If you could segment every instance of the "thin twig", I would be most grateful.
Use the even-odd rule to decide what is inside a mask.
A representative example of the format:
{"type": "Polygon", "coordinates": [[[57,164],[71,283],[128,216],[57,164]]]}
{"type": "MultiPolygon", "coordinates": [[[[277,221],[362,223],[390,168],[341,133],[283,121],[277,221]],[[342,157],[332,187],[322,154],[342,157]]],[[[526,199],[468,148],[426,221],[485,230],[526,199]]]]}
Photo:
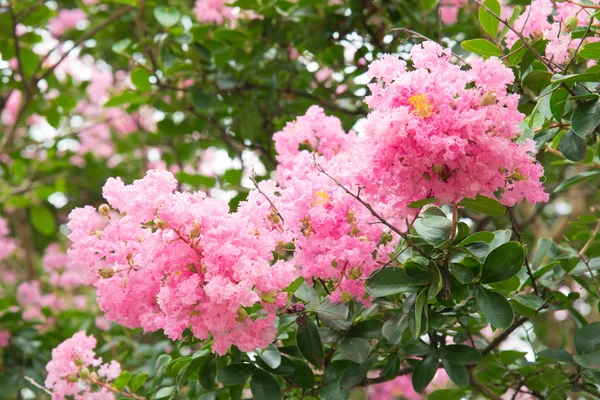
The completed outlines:
{"type": "Polygon", "coordinates": [[[482,394],[493,400],[502,400],[502,398],[497,394],[477,380],[474,374],[472,369],[469,369],[470,380],[470,384],[478,391],[482,394]]]}
{"type": "Polygon", "coordinates": [[[348,194],[354,198],[358,201],[376,218],[382,223],[405,240],[407,244],[413,248],[421,255],[427,259],[431,261],[432,259],[430,256],[417,247],[415,243],[409,238],[407,233],[401,231],[397,228],[389,223],[374,210],[371,205],[363,200],[360,196],[360,190],[358,195],[353,193],[344,186],[337,180],[326,172],[324,170],[319,163],[315,160],[316,165],[318,170],[325,175],[331,179],[341,188],[348,194]]]}
{"type": "Polygon", "coordinates": [[[484,358],[486,356],[494,350],[505,340],[518,328],[524,324],[529,318],[522,317],[514,321],[512,325],[498,336],[492,340],[488,346],[484,349],[481,352],[484,358]]]}
{"type": "MultiPolygon", "coordinates": [[[[512,229],[520,244],[525,247],[522,240],[521,235],[517,228],[513,214],[512,207],[506,207],[507,213],[509,217],[511,224],[512,229]]],[[[538,295],[540,294],[538,289],[537,284],[530,266],[527,254],[525,254],[524,260],[528,275],[529,275],[535,294],[538,295]]]]}

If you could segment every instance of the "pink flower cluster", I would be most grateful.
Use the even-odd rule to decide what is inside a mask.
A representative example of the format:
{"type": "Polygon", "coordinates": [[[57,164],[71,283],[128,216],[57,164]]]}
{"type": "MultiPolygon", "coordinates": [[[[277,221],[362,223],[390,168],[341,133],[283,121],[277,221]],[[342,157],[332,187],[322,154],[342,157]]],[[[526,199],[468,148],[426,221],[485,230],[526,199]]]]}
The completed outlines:
{"type": "MultiPolygon", "coordinates": [[[[541,37],[549,41],[545,51],[546,57],[559,64],[563,63],[569,58],[569,50],[578,46],[580,40],[572,40],[571,33],[577,26],[586,26],[593,17],[595,10],[571,3],[565,2],[557,2],[549,0],[534,0],[524,10],[515,22],[514,27],[524,36],[536,39],[541,37]]],[[[506,36],[506,43],[511,46],[520,38],[513,31],[509,31],[506,36]]],[[[590,5],[600,5],[600,0],[591,0],[590,5]]]]}
{"type": "Polygon", "coordinates": [[[14,239],[9,236],[10,232],[7,221],[4,218],[0,217],[0,261],[4,260],[13,254],[17,250],[18,246],[18,242],[14,239]]]}
{"type": "Polygon", "coordinates": [[[48,22],[47,28],[54,37],[58,37],[63,35],[67,31],[73,29],[78,23],[87,19],[87,15],[83,10],[79,9],[60,9],[56,17],[50,19],[48,22]]]}
{"type": "Polygon", "coordinates": [[[390,222],[402,230],[401,219],[415,212],[406,206],[417,200],[434,196],[443,205],[480,195],[499,196],[504,204],[511,205],[524,199],[534,202],[547,200],[540,181],[543,171],[534,159],[535,146],[529,139],[519,143],[521,114],[517,111],[518,96],[508,94],[505,87],[513,81],[512,72],[497,59],[475,60],[467,72],[449,62],[450,52],[429,41],[411,50],[414,68],[409,71],[405,62],[389,55],[371,65],[369,72],[379,80],[369,86],[373,94],[366,101],[372,109],[365,124],[365,138],[344,131],[340,121],[315,106],[273,136],[278,156],[277,181],[264,180],[232,214],[224,201],[208,198],[203,192],[183,193],[175,191],[178,184],[170,172],[155,170],[128,186],[119,179],[109,179],[102,193],[109,204],[73,210],[70,220],[72,248],[68,251],[74,263],[86,265],[85,281],[96,285],[99,305],[108,319],[132,328],[141,327],[148,331],[161,329],[172,338],[181,338],[186,328],[199,339],[212,339],[215,352],[223,354],[232,344],[244,351],[266,346],[275,339],[274,319],[278,308],[287,305],[287,293],[282,291],[299,275],[309,284],[319,279],[330,289],[332,302],[347,302],[354,299],[368,304],[363,280],[388,260],[396,238],[348,191],[357,193],[390,222]]]}
{"type": "Polygon", "coordinates": [[[433,196],[445,204],[480,195],[490,197],[499,195],[503,204],[511,206],[525,198],[533,203],[548,200],[540,181],[544,171],[534,158],[535,148],[533,140],[518,141],[521,131],[518,125],[524,116],[516,109],[519,96],[507,93],[506,86],[514,81],[513,73],[496,58],[473,60],[470,70],[465,71],[449,62],[451,52],[432,42],[412,47],[410,54],[414,69],[408,71],[405,62],[394,56],[387,56],[370,64],[369,73],[378,81],[369,85],[372,95],[365,100],[373,110],[368,116],[365,127],[366,139],[358,144],[359,150],[355,153],[358,183],[364,186],[367,194],[387,204],[401,214],[408,211],[404,208],[414,201],[433,196]]]}
{"type": "Polygon", "coordinates": [[[40,281],[27,281],[20,284],[17,289],[17,299],[22,309],[24,320],[38,320],[43,322],[52,323],[54,318],[50,317],[48,320],[43,313],[43,309],[47,308],[54,312],[65,310],[70,308],[81,309],[85,308],[87,302],[85,296],[81,295],[75,295],[66,292],[58,293],[54,292],[50,293],[43,293],[40,281]]]}
{"type": "Polygon", "coordinates": [[[198,21],[203,22],[214,22],[217,24],[222,24],[225,20],[229,20],[234,17],[232,13],[232,8],[227,6],[228,0],[196,0],[193,11],[198,21]]]}
{"type": "Polygon", "coordinates": [[[191,193],[174,192],[177,183],[172,174],[165,171],[150,171],[145,178],[127,186],[119,179],[110,179],[104,187],[104,195],[111,207],[119,211],[120,215],[110,214],[108,205],[102,205],[99,213],[91,207],[73,210],[69,224],[73,245],[69,252],[73,260],[90,267],[86,279],[96,286],[99,305],[109,319],[131,328],[141,327],[148,331],[163,329],[172,339],[181,338],[184,330],[189,329],[199,339],[214,339],[213,350],[222,354],[233,344],[245,351],[266,346],[274,340],[276,331],[273,325],[276,307],[284,305],[288,295],[281,291],[297,277],[294,266],[289,262],[273,260],[273,252],[278,244],[275,236],[268,233],[277,227],[267,223],[269,215],[241,212],[230,214],[227,202],[208,198],[203,192],[191,193]],[[258,305],[262,308],[256,313],[251,309],[258,305]]]}
{"type": "Polygon", "coordinates": [[[85,332],[79,332],[57,346],[52,352],[52,360],[45,366],[48,373],[44,385],[53,392],[52,400],[63,400],[67,398],[73,398],[77,400],[111,400],[115,398],[113,393],[108,384],[118,377],[121,372],[121,365],[114,360],[109,363],[102,364],[102,358],[97,358],[95,353],[96,341],[95,337],[86,335],[85,332]]]}
{"type": "Polygon", "coordinates": [[[440,18],[443,24],[453,24],[457,22],[457,17],[459,8],[462,8],[467,2],[467,0],[440,0],[439,11],[440,18]]]}
{"type": "Polygon", "coordinates": [[[45,253],[42,259],[42,264],[44,269],[49,275],[49,281],[53,286],[67,289],[71,289],[81,285],[81,278],[85,270],[85,266],[72,262],[66,252],[62,250],[58,243],[52,243],[45,249],[45,253]]]}

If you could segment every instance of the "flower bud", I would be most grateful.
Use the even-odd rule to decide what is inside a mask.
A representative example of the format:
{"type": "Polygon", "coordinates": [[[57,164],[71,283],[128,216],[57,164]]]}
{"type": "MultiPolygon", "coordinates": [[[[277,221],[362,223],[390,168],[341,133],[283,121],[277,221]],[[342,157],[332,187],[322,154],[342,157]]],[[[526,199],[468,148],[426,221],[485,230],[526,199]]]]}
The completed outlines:
{"type": "Polygon", "coordinates": [[[189,270],[194,273],[197,273],[198,271],[194,263],[189,263],[186,265],[189,270]]]}
{"type": "Polygon", "coordinates": [[[168,228],[168,223],[158,218],[155,218],[154,221],[155,227],[162,230],[168,228]]]}
{"type": "Polygon", "coordinates": [[[82,360],[78,358],[77,357],[74,361],[75,365],[79,367],[83,366],[84,365],[83,360],[82,360]]]}
{"type": "Polygon", "coordinates": [[[337,259],[332,260],[332,264],[331,262],[332,267],[337,268],[338,264],[338,263],[337,259]]]}
{"type": "Polygon", "coordinates": [[[352,280],[355,280],[360,278],[362,274],[361,271],[358,267],[353,267],[349,270],[348,274],[348,278],[352,280]]]}
{"type": "Polygon", "coordinates": [[[347,214],[347,223],[351,224],[354,221],[355,215],[354,211],[351,209],[350,209],[347,214]]]}
{"type": "Polygon", "coordinates": [[[94,371],[93,370],[90,374],[90,379],[94,381],[98,380],[98,376],[96,372],[94,371]]]}
{"type": "Polygon", "coordinates": [[[72,374],[71,374],[67,376],[67,380],[72,383],[75,383],[79,381],[79,379],[76,375],[72,374]]]}
{"type": "Polygon", "coordinates": [[[110,207],[106,204],[101,204],[98,209],[100,214],[106,217],[109,217],[110,211],[110,207]]]}
{"type": "Polygon", "coordinates": [[[280,223],[281,219],[281,218],[277,212],[273,212],[269,214],[268,219],[272,222],[276,224],[280,223]]]}
{"type": "Polygon", "coordinates": [[[277,298],[277,292],[275,291],[268,291],[266,292],[262,292],[259,296],[263,301],[269,304],[274,304],[277,298]]]}
{"type": "Polygon", "coordinates": [[[577,28],[579,22],[577,17],[575,16],[571,16],[565,20],[563,26],[564,31],[566,32],[570,32],[577,28]]]}
{"type": "Polygon", "coordinates": [[[90,374],[90,371],[85,367],[81,367],[79,370],[79,375],[81,379],[87,380],[90,374]]]}
{"type": "Polygon", "coordinates": [[[100,276],[103,278],[107,279],[112,278],[115,274],[114,270],[112,268],[106,267],[108,268],[102,268],[99,272],[100,276]]]}
{"type": "Polygon", "coordinates": [[[237,312],[236,322],[243,322],[248,318],[248,314],[244,308],[242,307],[240,307],[237,312]]]}
{"type": "Polygon", "coordinates": [[[510,178],[511,179],[514,181],[527,181],[527,177],[522,174],[517,170],[519,169],[515,169],[511,175],[510,178]]]}
{"type": "Polygon", "coordinates": [[[497,101],[497,97],[495,92],[491,91],[491,92],[486,93],[482,96],[481,103],[482,106],[487,106],[495,104],[497,101]]]}
{"type": "Polygon", "coordinates": [[[350,292],[346,291],[342,291],[341,296],[340,295],[341,300],[345,303],[349,303],[352,299],[353,297],[350,292]]]}

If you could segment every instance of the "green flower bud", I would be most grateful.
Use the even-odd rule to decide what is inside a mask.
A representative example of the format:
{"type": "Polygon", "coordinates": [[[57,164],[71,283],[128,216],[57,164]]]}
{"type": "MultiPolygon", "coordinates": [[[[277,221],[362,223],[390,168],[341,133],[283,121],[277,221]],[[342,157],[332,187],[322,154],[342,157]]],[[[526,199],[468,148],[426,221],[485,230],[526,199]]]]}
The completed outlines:
{"type": "Polygon", "coordinates": [[[571,16],[564,21],[563,28],[565,32],[570,32],[577,28],[578,24],[578,18],[575,16],[571,16]]]}

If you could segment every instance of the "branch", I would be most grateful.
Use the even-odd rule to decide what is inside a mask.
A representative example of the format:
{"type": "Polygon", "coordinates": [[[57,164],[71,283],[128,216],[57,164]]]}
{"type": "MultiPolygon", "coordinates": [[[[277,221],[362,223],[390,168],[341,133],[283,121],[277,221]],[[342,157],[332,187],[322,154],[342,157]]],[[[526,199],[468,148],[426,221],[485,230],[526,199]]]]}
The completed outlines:
{"type": "Polygon", "coordinates": [[[520,38],[524,46],[528,48],[550,71],[554,72],[552,64],[546,59],[534,48],[530,45],[526,37],[524,36],[510,24],[508,20],[501,17],[488,7],[478,0],[472,0],[477,4],[500,22],[506,26],[520,38]]]}
{"type": "MultiPolygon", "coordinates": [[[[59,60],[45,71],[39,78],[35,79],[37,81],[44,79],[50,75],[68,56],[72,51],[84,42],[95,35],[102,30],[135,8],[132,6],[128,6],[123,8],[93,28],[85,32],[79,39],[75,41],[72,47],[68,51],[63,54],[59,60]]],[[[44,56],[40,62],[40,66],[38,70],[48,58],[57,48],[55,48],[44,56]]]]}
{"type": "Polygon", "coordinates": [[[401,231],[394,226],[389,223],[374,210],[371,205],[366,202],[358,195],[356,195],[349,190],[333,177],[326,172],[324,170],[316,160],[315,161],[318,170],[331,179],[341,188],[348,194],[354,198],[358,201],[376,218],[383,224],[389,228],[394,232],[404,239],[408,245],[415,249],[418,253],[427,259],[431,261],[432,258],[416,246],[414,242],[408,237],[407,233],[401,231]]]}
{"type": "Polygon", "coordinates": [[[469,369],[470,380],[470,384],[478,391],[490,399],[495,400],[502,400],[502,398],[497,394],[477,380],[474,374],[472,369],[469,369]]]}
{"type": "Polygon", "coordinates": [[[510,327],[494,339],[492,341],[486,348],[481,351],[484,358],[486,356],[494,350],[505,340],[518,328],[524,324],[529,318],[522,317],[513,322],[513,323],[510,327]]]}
{"type": "MultiPolygon", "coordinates": [[[[511,227],[520,244],[524,247],[520,232],[518,230],[513,216],[512,207],[506,207],[507,213],[509,217],[511,223],[511,227]]],[[[526,253],[524,259],[525,265],[527,269],[527,272],[532,284],[532,286],[536,295],[540,294],[538,289],[537,284],[530,266],[528,258],[526,253]]]]}

